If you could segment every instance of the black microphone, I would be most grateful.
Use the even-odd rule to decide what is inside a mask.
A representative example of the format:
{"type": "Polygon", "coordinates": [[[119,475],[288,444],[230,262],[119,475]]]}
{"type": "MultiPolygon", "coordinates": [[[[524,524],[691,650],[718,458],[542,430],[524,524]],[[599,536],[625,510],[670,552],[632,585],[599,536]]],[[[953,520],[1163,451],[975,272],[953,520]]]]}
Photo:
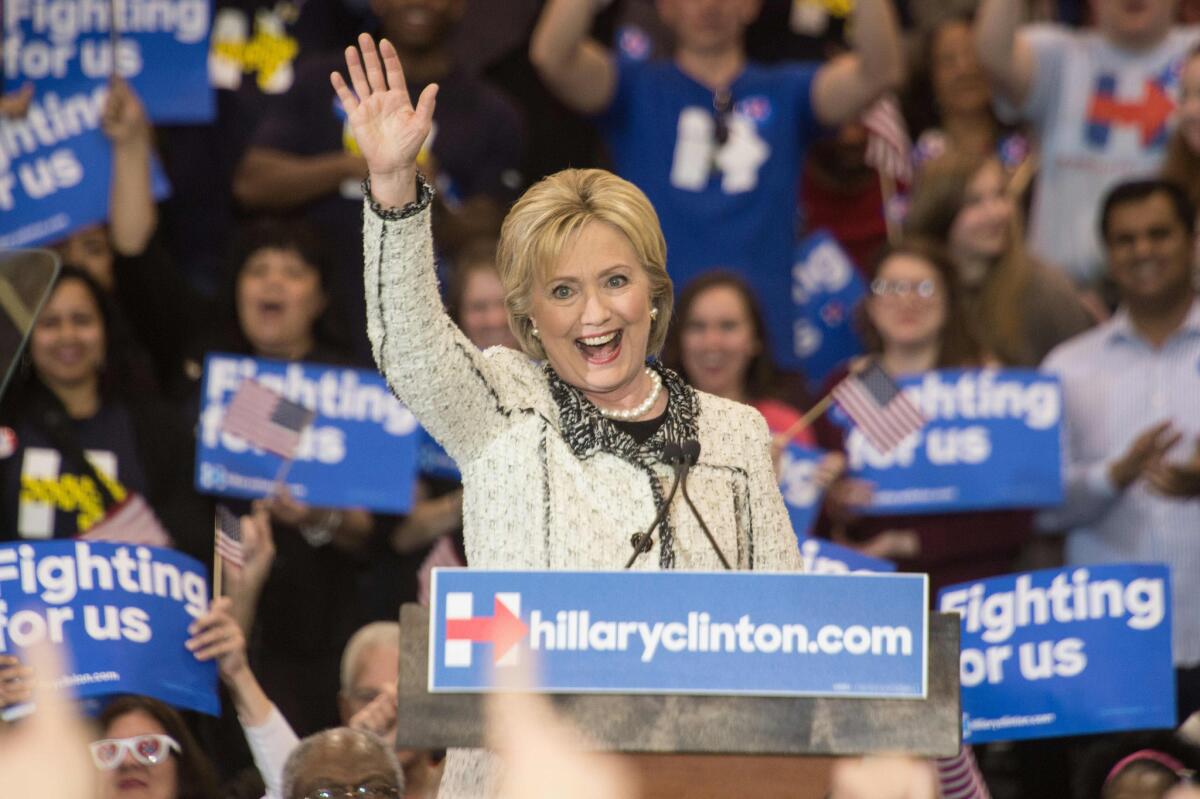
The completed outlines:
{"type": "Polygon", "coordinates": [[[684,498],[720,561],[726,570],[731,570],[731,567],[704,520],[688,494],[687,487],[687,475],[690,468],[698,462],[701,448],[699,442],[694,439],[684,440],[681,446],[684,463],[680,471],[681,477],[680,481],[684,498]]]}
{"type": "Polygon", "coordinates": [[[674,478],[665,501],[649,527],[644,533],[635,533],[631,538],[631,542],[634,552],[625,565],[624,569],[629,569],[640,555],[649,551],[653,544],[652,532],[664,521],[669,510],[670,505],[683,477],[685,458],[682,448],[678,443],[668,441],[663,444],[662,461],[674,469],[674,478]]]}

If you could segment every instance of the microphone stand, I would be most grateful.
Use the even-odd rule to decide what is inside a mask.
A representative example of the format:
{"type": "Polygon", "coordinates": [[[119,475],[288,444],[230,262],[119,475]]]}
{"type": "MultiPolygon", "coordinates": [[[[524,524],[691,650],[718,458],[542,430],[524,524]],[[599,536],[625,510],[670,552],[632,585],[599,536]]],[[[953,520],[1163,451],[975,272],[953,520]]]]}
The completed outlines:
{"type": "Polygon", "coordinates": [[[674,473],[674,478],[666,499],[651,524],[644,533],[635,533],[631,539],[634,552],[623,568],[629,570],[640,555],[649,551],[653,544],[652,533],[665,519],[673,499],[687,470],[686,460],[680,445],[673,442],[666,442],[663,447],[662,461],[672,466],[674,473]]]}
{"type": "Polygon", "coordinates": [[[687,489],[687,474],[691,466],[698,462],[700,451],[700,443],[692,438],[682,443],[682,449],[684,465],[681,471],[682,477],[680,481],[684,498],[686,502],[723,566],[727,570],[732,570],[730,565],[711,532],[689,495],[687,489]]]}

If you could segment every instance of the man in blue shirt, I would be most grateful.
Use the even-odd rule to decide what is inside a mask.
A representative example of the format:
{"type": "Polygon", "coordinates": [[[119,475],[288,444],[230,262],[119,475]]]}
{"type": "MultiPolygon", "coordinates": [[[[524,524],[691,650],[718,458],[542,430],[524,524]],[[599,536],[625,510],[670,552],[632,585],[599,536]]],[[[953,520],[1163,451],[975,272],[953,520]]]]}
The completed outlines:
{"type": "Polygon", "coordinates": [[[532,38],[530,57],[551,90],[576,111],[597,116],[617,172],[644,190],[658,212],[668,246],[672,277],[680,287],[707,267],[733,268],[747,277],[767,305],[768,324],[776,350],[789,361],[793,335],[788,303],[770,301],[790,297],[798,197],[798,177],[807,144],[825,128],[853,118],[902,77],[902,56],[894,13],[889,0],[858,0],[855,16],[856,50],[824,64],[801,64],[766,67],[746,62],[744,31],[758,14],[761,0],[658,0],[659,12],[676,37],[673,60],[641,62],[617,56],[587,35],[594,15],[604,3],[593,0],[549,0],[532,38]]]}
{"type": "Polygon", "coordinates": [[[1181,720],[1200,707],[1200,308],[1191,273],[1196,213],[1182,188],[1160,180],[1142,180],[1117,185],[1103,201],[1100,228],[1107,252],[1109,271],[1120,292],[1121,306],[1111,320],[1058,346],[1042,365],[1062,379],[1065,412],[1066,492],[1064,505],[1039,517],[1039,526],[1048,531],[1067,531],[1066,561],[1071,564],[1161,562],[1171,567],[1174,653],[1181,720]]]}

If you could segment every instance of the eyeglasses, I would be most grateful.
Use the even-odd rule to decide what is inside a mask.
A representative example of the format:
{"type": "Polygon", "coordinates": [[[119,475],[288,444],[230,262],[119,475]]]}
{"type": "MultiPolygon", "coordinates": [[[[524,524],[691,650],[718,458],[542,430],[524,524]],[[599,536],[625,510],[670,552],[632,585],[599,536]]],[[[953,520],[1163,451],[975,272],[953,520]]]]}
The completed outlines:
{"type": "Polygon", "coordinates": [[[343,786],[330,786],[322,787],[305,794],[304,799],[398,799],[400,793],[397,787],[383,783],[374,782],[353,787],[343,786]]]}
{"type": "Polygon", "coordinates": [[[98,740],[90,744],[90,752],[95,765],[99,770],[114,770],[123,760],[127,751],[137,763],[148,766],[156,765],[167,758],[172,750],[180,754],[181,748],[177,741],[165,734],[148,734],[127,738],[98,740]]]}
{"type": "Polygon", "coordinates": [[[937,292],[937,287],[935,281],[928,279],[917,281],[895,280],[876,279],[870,285],[871,293],[877,297],[903,297],[913,295],[921,299],[931,299],[937,292]]]}

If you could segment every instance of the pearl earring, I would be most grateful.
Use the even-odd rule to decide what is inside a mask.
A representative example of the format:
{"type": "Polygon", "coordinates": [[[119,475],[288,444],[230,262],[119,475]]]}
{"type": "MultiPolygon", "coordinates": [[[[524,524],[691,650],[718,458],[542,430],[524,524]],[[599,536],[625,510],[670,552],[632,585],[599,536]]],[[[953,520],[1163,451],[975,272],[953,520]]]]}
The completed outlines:
{"type": "Polygon", "coordinates": [[[534,321],[530,319],[531,328],[531,332],[532,336],[536,338],[540,338],[540,333],[534,321]]]}
{"type": "Polygon", "coordinates": [[[657,319],[659,311],[658,307],[652,307],[649,313],[649,315],[652,321],[657,319]]]}

